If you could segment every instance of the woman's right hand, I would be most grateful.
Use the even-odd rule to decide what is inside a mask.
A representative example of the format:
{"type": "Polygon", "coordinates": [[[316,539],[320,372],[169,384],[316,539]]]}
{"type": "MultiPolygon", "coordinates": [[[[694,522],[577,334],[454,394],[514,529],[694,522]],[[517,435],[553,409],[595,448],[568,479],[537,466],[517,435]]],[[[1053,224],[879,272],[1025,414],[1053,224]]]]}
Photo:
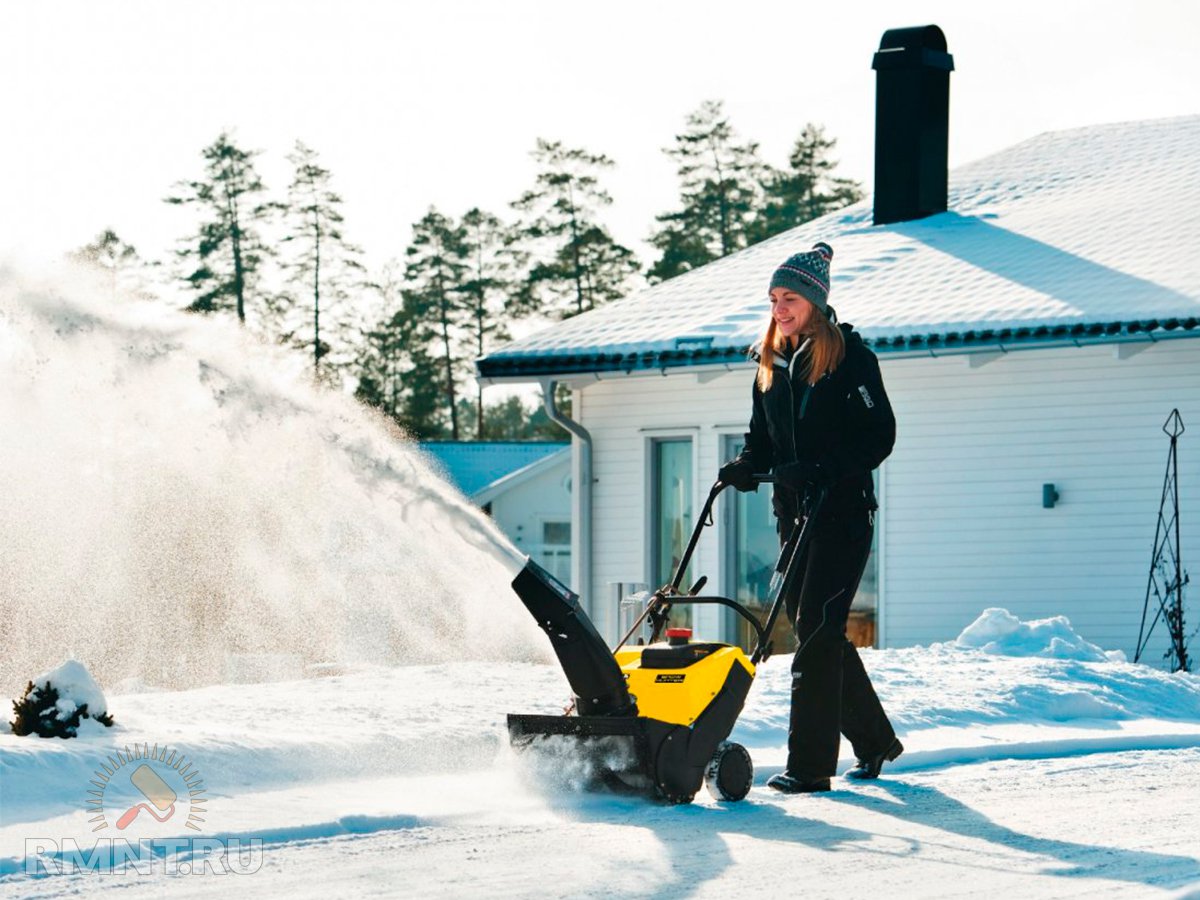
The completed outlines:
{"type": "Polygon", "coordinates": [[[735,458],[721,467],[718,474],[718,479],[723,483],[733,487],[740,492],[751,492],[757,489],[758,483],[754,476],[753,464],[748,460],[740,458],[735,458]]]}

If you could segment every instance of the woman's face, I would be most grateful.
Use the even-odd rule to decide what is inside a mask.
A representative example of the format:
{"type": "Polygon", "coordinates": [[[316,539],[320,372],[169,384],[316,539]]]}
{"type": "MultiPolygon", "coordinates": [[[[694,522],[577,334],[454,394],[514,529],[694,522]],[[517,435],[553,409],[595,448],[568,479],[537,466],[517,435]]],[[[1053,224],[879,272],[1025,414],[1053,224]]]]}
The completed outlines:
{"type": "Polygon", "coordinates": [[[811,328],[815,307],[798,293],[782,287],[776,287],[770,291],[771,312],[779,332],[793,341],[801,334],[806,334],[811,328]]]}

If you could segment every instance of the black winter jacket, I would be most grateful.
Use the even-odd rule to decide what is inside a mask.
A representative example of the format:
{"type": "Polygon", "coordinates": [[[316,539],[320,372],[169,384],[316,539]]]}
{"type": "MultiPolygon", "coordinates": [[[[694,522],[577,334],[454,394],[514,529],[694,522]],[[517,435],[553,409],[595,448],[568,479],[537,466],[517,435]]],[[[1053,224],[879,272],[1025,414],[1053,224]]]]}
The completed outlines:
{"type": "MultiPolygon", "coordinates": [[[[878,361],[850,325],[841,324],[847,352],[839,367],[809,387],[804,374],[807,353],[803,346],[786,361],[776,356],[775,376],[769,391],[761,392],[756,379],[753,388],[753,409],[745,446],[739,458],[751,461],[755,472],[765,472],[792,461],[817,463],[830,489],[818,525],[878,508],[871,473],[891,452],[895,438],[895,418],[882,382],[878,361]]],[[[789,489],[779,485],[774,492],[774,508],[781,534],[787,535],[798,514],[800,499],[789,489]]],[[[750,354],[757,360],[757,348],[750,354]]]]}

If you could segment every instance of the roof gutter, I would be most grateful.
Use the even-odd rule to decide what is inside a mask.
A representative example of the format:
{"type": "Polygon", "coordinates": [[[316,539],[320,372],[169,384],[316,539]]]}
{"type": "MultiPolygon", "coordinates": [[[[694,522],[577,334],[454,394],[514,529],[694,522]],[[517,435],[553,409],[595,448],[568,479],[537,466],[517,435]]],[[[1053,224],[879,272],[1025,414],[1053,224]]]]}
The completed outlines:
{"type": "Polygon", "coordinates": [[[592,592],[592,530],[593,440],[589,432],[579,423],[568,417],[556,406],[555,393],[558,381],[552,378],[540,378],[545,411],[551,420],[580,440],[577,472],[573,472],[573,518],[578,524],[578,553],[572,553],[572,572],[575,590],[583,599],[585,610],[595,620],[595,613],[587,599],[592,592]]]}

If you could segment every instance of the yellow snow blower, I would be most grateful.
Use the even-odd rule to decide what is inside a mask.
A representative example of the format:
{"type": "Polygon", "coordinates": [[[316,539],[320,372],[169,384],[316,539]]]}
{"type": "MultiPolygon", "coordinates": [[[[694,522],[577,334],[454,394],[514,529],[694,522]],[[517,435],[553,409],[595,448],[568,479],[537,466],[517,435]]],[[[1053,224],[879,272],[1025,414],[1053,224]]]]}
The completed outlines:
{"type": "MultiPolygon", "coordinates": [[[[645,793],[675,803],[690,803],[703,782],[716,799],[736,801],[745,798],[753,781],[753,764],[745,747],[727,740],[747,697],[757,666],[772,653],[769,638],[791,582],[800,576],[798,568],[823,496],[814,497],[783,548],[772,581],[772,601],[764,623],[734,599],[699,595],[708,578],[702,576],[686,594],[679,589],[703,528],[712,524],[713,503],[726,485],[718,480],[712,488],[671,582],[652,593],[638,619],[611,652],[578,602],[580,598],[530,559],[513,581],[513,588],[548,636],[575,698],[565,715],[509,714],[508,725],[512,746],[520,751],[545,745],[547,750],[582,754],[596,783],[620,791],[645,793]],[[729,608],[751,624],[758,643],[749,657],[737,645],[693,640],[691,629],[668,627],[672,605],[718,604],[729,608]],[[648,644],[631,645],[627,643],[648,619],[652,627],[648,644]]],[[[772,482],[771,476],[756,476],[758,483],[772,482]]]]}

